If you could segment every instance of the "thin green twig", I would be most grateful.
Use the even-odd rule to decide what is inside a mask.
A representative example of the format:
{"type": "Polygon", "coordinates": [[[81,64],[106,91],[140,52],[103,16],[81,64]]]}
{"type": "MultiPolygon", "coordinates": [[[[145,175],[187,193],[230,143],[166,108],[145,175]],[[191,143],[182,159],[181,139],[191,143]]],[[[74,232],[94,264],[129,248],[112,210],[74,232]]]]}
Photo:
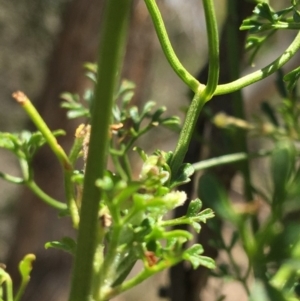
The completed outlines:
{"type": "Polygon", "coordinates": [[[107,289],[104,293],[104,299],[102,300],[108,300],[116,296],[121,293],[126,291],[142,282],[146,279],[157,273],[173,266],[180,262],[183,259],[180,257],[176,259],[172,259],[164,260],[158,263],[150,268],[145,268],[144,270],[134,277],[117,286],[113,288],[107,289]]]}
{"type": "Polygon", "coordinates": [[[73,181],[72,183],[72,178],[73,172],[67,171],[64,174],[64,184],[65,192],[68,204],[68,208],[71,216],[73,227],[76,229],[78,229],[79,221],[80,220],[79,215],[79,208],[77,207],[75,195],[73,181]]]}
{"type": "Polygon", "coordinates": [[[214,2],[213,0],[204,0],[203,3],[204,10],[206,23],[208,43],[209,63],[208,81],[205,90],[205,97],[208,101],[211,99],[217,86],[219,78],[219,71],[220,67],[219,58],[219,42],[218,29],[216,17],[215,13],[214,2]]]}
{"type": "Polygon", "coordinates": [[[44,137],[61,164],[64,170],[72,170],[72,166],[70,162],[68,157],[62,148],[58,143],[56,138],[51,131],[45,122],[31,102],[23,92],[19,91],[12,94],[16,100],[24,109],[32,121],[44,137]]]}
{"type": "Polygon", "coordinates": [[[106,288],[112,284],[115,279],[115,273],[116,271],[113,263],[117,258],[118,260],[118,248],[122,226],[121,224],[116,224],[113,226],[113,230],[111,235],[111,239],[107,248],[107,252],[105,257],[101,268],[99,272],[100,280],[99,285],[100,283],[99,297],[95,299],[98,301],[105,300],[106,300],[102,294],[105,289],[106,288]]]}
{"type": "Polygon", "coordinates": [[[157,36],[159,40],[163,51],[166,57],[172,68],[175,72],[187,85],[195,93],[199,89],[200,83],[195,77],[191,75],[181,63],[175,53],[173,49],[166,30],[161,14],[155,0],[144,0],[152,19],[156,32],[157,36]]]}
{"type": "Polygon", "coordinates": [[[67,210],[68,208],[66,204],[58,201],[54,199],[43,191],[33,180],[32,180],[25,182],[25,185],[37,196],[45,203],[56,209],[61,210],[67,210]]]}
{"type": "Polygon", "coordinates": [[[265,67],[230,83],[218,85],[214,95],[219,95],[231,93],[241,89],[263,79],[267,77],[272,74],[278,70],[284,65],[297,53],[300,48],[300,31],[290,45],[284,52],[284,53],[271,63],[265,67]]]}
{"type": "Polygon", "coordinates": [[[259,151],[260,152],[250,154],[242,152],[238,153],[231,154],[225,155],[219,157],[208,159],[192,164],[193,167],[195,171],[198,171],[210,168],[217,166],[228,164],[260,157],[262,157],[270,155],[270,151],[263,150],[259,151]]]}
{"type": "Polygon", "coordinates": [[[16,184],[24,184],[24,179],[23,179],[19,177],[14,176],[1,172],[0,173],[0,178],[1,178],[9,182],[16,184]]]}
{"type": "Polygon", "coordinates": [[[13,301],[13,287],[12,280],[10,276],[5,270],[0,267],[0,278],[1,282],[0,284],[1,286],[4,282],[5,283],[6,291],[6,297],[7,301],[13,301]]]}

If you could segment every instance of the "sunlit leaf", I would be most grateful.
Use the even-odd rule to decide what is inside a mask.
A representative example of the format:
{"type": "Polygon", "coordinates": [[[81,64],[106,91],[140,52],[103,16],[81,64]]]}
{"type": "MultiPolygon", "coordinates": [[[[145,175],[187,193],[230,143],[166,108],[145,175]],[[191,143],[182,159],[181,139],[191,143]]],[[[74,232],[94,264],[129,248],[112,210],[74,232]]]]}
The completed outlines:
{"type": "Polygon", "coordinates": [[[63,250],[73,255],[75,255],[76,247],[76,243],[72,238],[68,237],[65,237],[60,240],[62,241],[56,241],[48,242],[44,245],[46,249],[50,248],[54,248],[63,250]]]}

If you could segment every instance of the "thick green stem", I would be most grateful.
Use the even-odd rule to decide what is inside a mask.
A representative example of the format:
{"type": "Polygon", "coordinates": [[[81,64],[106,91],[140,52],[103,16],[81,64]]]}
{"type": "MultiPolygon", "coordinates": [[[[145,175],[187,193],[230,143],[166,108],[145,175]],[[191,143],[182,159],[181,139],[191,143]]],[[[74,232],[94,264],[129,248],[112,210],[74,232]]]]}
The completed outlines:
{"type": "Polygon", "coordinates": [[[291,44],[284,52],[284,53],[270,64],[263,68],[257,71],[252,73],[232,82],[226,84],[218,85],[214,95],[219,95],[231,93],[241,89],[263,79],[267,77],[272,74],[278,70],[290,60],[297,52],[300,48],[300,31],[291,44]]]}
{"type": "Polygon", "coordinates": [[[131,0],[110,0],[106,2],[102,32],[99,51],[98,76],[94,101],[92,107],[91,131],[84,186],[76,253],[70,297],[69,301],[86,301],[90,300],[92,278],[93,272],[93,263],[96,246],[99,227],[98,214],[101,193],[100,189],[95,186],[95,181],[103,176],[107,161],[109,132],[109,125],[111,121],[111,115],[115,88],[120,68],[121,57],[124,50],[124,44],[130,8],[131,0]]]}
{"type": "Polygon", "coordinates": [[[196,93],[199,88],[200,84],[197,79],[190,74],[181,63],[175,53],[170,42],[163,20],[159,10],[156,4],[155,0],[144,0],[152,19],[156,32],[157,36],[159,40],[163,51],[166,57],[172,68],[179,77],[189,86],[192,91],[196,93]]]}

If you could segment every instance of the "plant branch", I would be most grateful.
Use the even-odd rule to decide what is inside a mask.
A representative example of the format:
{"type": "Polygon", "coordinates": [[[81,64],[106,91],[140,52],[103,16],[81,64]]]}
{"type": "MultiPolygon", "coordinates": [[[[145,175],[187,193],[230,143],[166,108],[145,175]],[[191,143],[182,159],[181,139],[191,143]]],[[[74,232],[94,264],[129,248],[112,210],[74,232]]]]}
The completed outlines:
{"type": "Polygon", "coordinates": [[[20,178],[21,177],[17,177],[1,172],[0,173],[0,178],[1,178],[9,182],[16,184],[24,184],[24,179],[20,178]]]}
{"type": "Polygon", "coordinates": [[[187,113],[186,118],[181,131],[172,159],[170,164],[172,173],[172,178],[176,177],[177,174],[187,152],[189,144],[193,135],[194,129],[200,112],[207,100],[207,99],[203,97],[203,92],[195,94],[187,113]]]}
{"type": "MultiPolygon", "coordinates": [[[[12,280],[10,276],[4,269],[0,267],[0,279],[1,281],[0,286],[0,290],[2,285],[5,281],[6,291],[6,297],[7,301],[13,301],[13,285],[12,280]]],[[[0,297],[2,301],[1,294],[0,296],[0,297]]]]}
{"type": "Polygon", "coordinates": [[[180,257],[176,259],[172,259],[164,260],[149,268],[145,268],[144,270],[134,277],[115,287],[107,290],[104,295],[106,295],[105,296],[104,300],[108,300],[129,289],[137,285],[142,282],[146,279],[159,272],[177,264],[177,263],[181,261],[182,257],[180,257]]]}
{"type": "Polygon", "coordinates": [[[64,170],[72,170],[72,166],[70,162],[68,157],[62,148],[58,143],[56,138],[51,131],[45,122],[31,102],[25,94],[20,91],[13,93],[12,95],[16,100],[24,109],[32,121],[44,137],[61,164],[64,170]]]}
{"type": "Polygon", "coordinates": [[[67,210],[68,208],[66,204],[58,201],[54,199],[43,191],[33,180],[30,180],[25,182],[25,185],[37,196],[45,203],[54,208],[60,210],[67,210]]]}
{"type": "Polygon", "coordinates": [[[155,0],[144,0],[147,7],[155,28],[157,36],[161,45],[163,51],[167,59],[175,73],[183,80],[192,91],[196,93],[199,88],[200,84],[197,79],[190,74],[181,63],[175,53],[173,49],[166,30],[161,14],[157,5],[156,4],[155,0]]]}
{"type": "Polygon", "coordinates": [[[101,195],[100,189],[95,186],[95,181],[103,176],[107,161],[109,133],[109,129],[115,89],[121,62],[121,56],[123,55],[125,38],[131,2],[130,0],[111,0],[106,2],[99,52],[97,83],[95,91],[95,97],[92,104],[91,130],[82,201],[76,253],[70,297],[69,301],[88,301],[90,298],[93,270],[94,255],[98,238],[99,224],[98,217],[99,203],[101,195]]]}
{"type": "Polygon", "coordinates": [[[207,100],[211,99],[217,86],[219,78],[219,71],[220,67],[219,62],[219,42],[218,31],[217,20],[216,20],[214,4],[213,0],[204,0],[203,3],[204,10],[206,23],[208,42],[209,64],[208,81],[205,89],[205,93],[207,100]]]}
{"type": "Polygon", "coordinates": [[[268,151],[263,150],[256,153],[250,154],[242,152],[233,154],[225,155],[219,157],[208,159],[192,164],[193,167],[195,171],[199,171],[210,168],[222,165],[233,163],[240,161],[248,160],[253,158],[262,157],[270,155],[270,151],[268,151]]]}
{"type": "Polygon", "coordinates": [[[179,139],[172,158],[171,162],[172,178],[176,177],[177,174],[186,154],[200,113],[205,103],[211,99],[217,86],[219,74],[219,44],[218,33],[213,0],[204,0],[204,5],[208,37],[209,51],[209,74],[207,86],[201,85],[195,94],[191,104],[188,110],[186,118],[182,129],[180,133],[179,139]]]}
{"type": "Polygon", "coordinates": [[[72,182],[72,178],[73,172],[67,171],[64,174],[64,184],[65,192],[68,204],[68,208],[71,216],[73,227],[76,229],[78,229],[79,221],[80,220],[79,215],[79,211],[76,203],[74,191],[74,187],[72,182]]]}
{"type": "Polygon", "coordinates": [[[291,44],[284,52],[284,53],[270,64],[263,68],[232,82],[225,84],[218,85],[214,95],[219,95],[231,93],[241,89],[254,83],[267,77],[275,72],[288,62],[297,52],[300,48],[300,31],[291,44]]]}

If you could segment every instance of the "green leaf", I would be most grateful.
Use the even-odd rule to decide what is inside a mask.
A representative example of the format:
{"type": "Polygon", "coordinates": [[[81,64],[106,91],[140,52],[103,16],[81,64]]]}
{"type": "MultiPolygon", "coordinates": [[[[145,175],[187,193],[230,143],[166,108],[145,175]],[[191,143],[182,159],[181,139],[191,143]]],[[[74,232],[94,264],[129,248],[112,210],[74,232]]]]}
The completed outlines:
{"type": "Polygon", "coordinates": [[[123,105],[127,105],[132,99],[134,95],[134,91],[129,90],[125,92],[122,97],[122,101],[123,105]]]}
{"type": "Polygon", "coordinates": [[[207,219],[210,219],[214,217],[215,215],[212,209],[208,208],[205,209],[198,214],[198,219],[197,219],[199,222],[206,223],[207,219]]]}
{"type": "Polygon", "coordinates": [[[274,13],[270,7],[267,3],[263,2],[264,3],[260,3],[254,8],[253,13],[264,19],[266,19],[270,21],[272,24],[274,21],[274,13]]]}
{"type": "Polygon", "coordinates": [[[30,275],[32,268],[32,263],[35,259],[35,255],[31,254],[27,254],[20,263],[19,266],[19,271],[21,275],[21,283],[14,297],[14,300],[17,301],[21,300],[21,299],[28,284],[30,279],[30,275]]]}
{"type": "Polygon", "coordinates": [[[96,186],[104,190],[104,191],[108,191],[113,190],[114,186],[114,182],[110,176],[106,175],[101,179],[96,180],[96,186]]]}
{"type": "Polygon", "coordinates": [[[0,132],[0,147],[11,151],[15,150],[16,146],[16,144],[17,138],[13,136],[13,134],[8,133],[0,132]]]}
{"type": "Polygon", "coordinates": [[[93,83],[97,83],[97,78],[96,74],[95,74],[91,72],[87,72],[86,71],[85,76],[90,79],[93,83]]]}
{"type": "Polygon", "coordinates": [[[299,23],[300,23],[300,12],[298,10],[294,10],[293,14],[293,18],[294,22],[299,23]]]}
{"type": "Polygon", "coordinates": [[[296,85],[298,80],[300,76],[300,67],[298,67],[284,76],[284,81],[287,82],[287,89],[290,91],[292,91],[296,85]]]}
{"type": "Polygon", "coordinates": [[[87,63],[83,63],[85,64],[83,65],[86,70],[94,73],[97,73],[97,64],[89,62],[85,62],[87,63]]]}
{"type": "Polygon", "coordinates": [[[137,152],[143,161],[145,162],[148,156],[147,155],[145,151],[141,148],[137,146],[136,146],[132,149],[137,152]]]}
{"type": "Polygon", "coordinates": [[[152,118],[152,122],[155,122],[160,120],[160,116],[168,109],[164,106],[159,108],[153,113],[151,120],[152,118]]]}
{"type": "Polygon", "coordinates": [[[196,233],[200,233],[201,227],[201,225],[197,222],[192,222],[191,226],[193,227],[196,232],[196,233]]]}
{"type": "Polygon", "coordinates": [[[32,264],[33,262],[36,258],[34,254],[27,254],[19,264],[19,271],[21,276],[24,281],[28,281],[29,277],[30,279],[30,274],[32,270],[32,264]]]}
{"type": "Polygon", "coordinates": [[[202,207],[202,203],[200,199],[197,198],[197,199],[191,201],[189,204],[186,216],[189,217],[197,216],[202,207]]]}
{"type": "Polygon", "coordinates": [[[136,86],[134,82],[126,80],[123,80],[121,83],[121,85],[118,92],[118,97],[119,97],[126,92],[126,91],[135,89],[136,86]]]}
{"type": "Polygon", "coordinates": [[[141,188],[141,187],[140,183],[136,182],[131,182],[133,183],[128,184],[128,186],[123,188],[118,194],[114,197],[113,202],[116,206],[119,206],[125,202],[130,200],[131,196],[141,188]]]}
{"type": "Polygon", "coordinates": [[[148,101],[144,106],[141,113],[141,119],[144,119],[151,111],[156,104],[154,101],[148,101]]]}
{"type": "Polygon", "coordinates": [[[73,119],[81,117],[89,117],[90,115],[90,114],[89,110],[82,108],[83,109],[74,110],[70,110],[67,112],[67,116],[69,119],[73,119]]]}
{"type": "Polygon", "coordinates": [[[73,94],[68,92],[64,92],[60,94],[60,98],[66,101],[67,102],[62,102],[61,107],[66,107],[64,106],[71,105],[73,103],[78,103],[80,99],[80,98],[78,94],[73,94]]]}
{"type": "Polygon", "coordinates": [[[202,245],[198,244],[195,244],[184,252],[183,257],[183,258],[191,263],[194,269],[198,268],[201,265],[206,267],[210,269],[214,269],[215,268],[215,264],[214,260],[208,257],[199,255],[202,254],[204,251],[202,245]]]}
{"type": "Polygon", "coordinates": [[[54,248],[63,250],[75,256],[76,247],[76,243],[72,238],[68,237],[64,237],[61,241],[57,241],[49,242],[46,243],[45,246],[46,249],[50,248],[54,248]]]}
{"type": "Polygon", "coordinates": [[[171,116],[160,120],[160,124],[167,128],[175,131],[179,131],[181,128],[180,126],[181,122],[179,117],[175,116],[171,116]]]}
{"type": "Polygon", "coordinates": [[[139,115],[138,112],[138,108],[135,106],[134,106],[130,108],[129,111],[130,116],[135,125],[138,125],[141,120],[139,115]]]}
{"type": "Polygon", "coordinates": [[[246,42],[246,46],[245,47],[246,51],[248,51],[258,47],[260,47],[261,44],[264,40],[264,38],[257,36],[251,35],[247,38],[246,42]]]}
{"type": "Polygon", "coordinates": [[[251,34],[252,33],[255,33],[260,31],[262,27],[263,24],[262,23],[252,19],[245,19],[240,27],[240,30],[249,30],[251,34]]]}
{"type": "Polygon", "coordinates": [[[183,163],[185,164],[182,164],[177,174],[171,184],[171,188],[173,188],[186,183],[190,182],[190,178],[193,174],[194,173],[194,169],[192,165],[188,163],[183,163]]]}

